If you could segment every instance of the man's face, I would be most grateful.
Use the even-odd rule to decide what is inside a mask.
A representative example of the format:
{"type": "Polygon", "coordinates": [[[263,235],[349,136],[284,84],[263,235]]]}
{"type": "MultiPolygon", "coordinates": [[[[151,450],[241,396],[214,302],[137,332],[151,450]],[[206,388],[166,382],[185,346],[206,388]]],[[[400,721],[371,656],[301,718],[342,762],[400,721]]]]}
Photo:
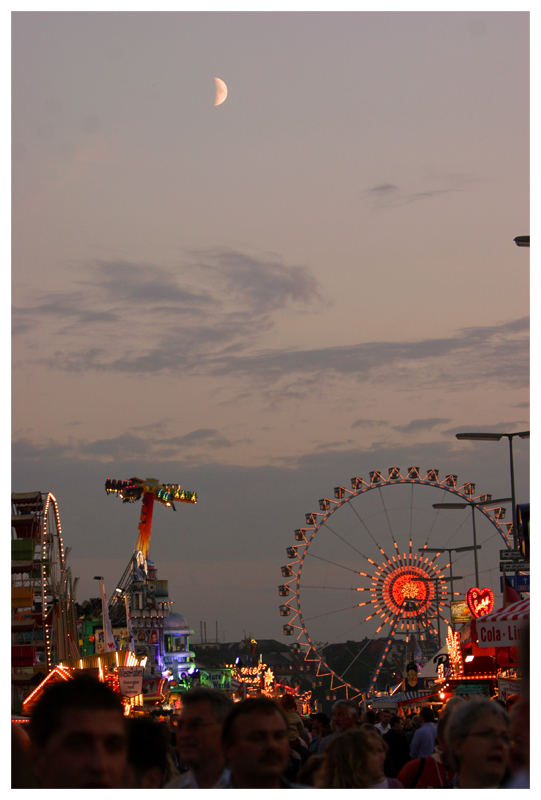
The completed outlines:
{"type": "Polygon", "coordinates": [[[226,748],[226,756],[232,771],[235,786],[257,787],[277,783],[287,766],[289,755],[289,745],[286,723],[279,711],[255,712],[240,715],[234,722],[232,732],[233,740],[226,748]]]}
{"type": "Polygon", "coordinates": [[[390,719],[390,715],[386,712],[381,712],[380,717],[380,721],[382,725],[382,726],[386,727],[389,723],[390,719]]]}
{"type": "Polygon", "coordinates": [[[123,788],[127,761],[127,736],[124,718],[120,712],[112,710],[69,709],[63,712],[61,728],[52,734],[46,743],[37,749],[35,760],[36,771],[42,788],[123,788]]]}
{"type": "Polygon", "coordinates": [[[356,721],[356,717],[352,710],[346,707],[340,706],[333,710],[333,722],[335,730],[342,731],[355,727],[356,721]]]}
{"type": "Polygon", "coordinates": [[[486,711],[478,718],[465,738],[455,745],[455,752],[459,760],[459,773],[475,778],[478,787],[494,787],[502,780],[509,761],[510,749],[510,737],[508,724],[498,716],[486,711]]]}
{"type": "Polygon", "coordinates": [[[222,724],[216,720],[211,703],[205,699],[183,708],[177,721],[176,734],[176,744],[179,757],[182,763],[191,768],[196,768],[207,763],[211,760],[222,759],[221,733],[222,724]]]}

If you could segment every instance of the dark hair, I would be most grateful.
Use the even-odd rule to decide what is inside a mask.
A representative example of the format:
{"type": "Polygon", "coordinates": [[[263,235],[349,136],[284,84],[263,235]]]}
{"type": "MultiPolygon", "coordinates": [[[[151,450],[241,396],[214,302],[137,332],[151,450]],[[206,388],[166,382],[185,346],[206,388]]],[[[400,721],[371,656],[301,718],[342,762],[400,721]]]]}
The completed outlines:
{"type": "Polygon", "coordinates": [[[259,696],[236,703],[225,720],[222,732],[222,741],[224,745],[230,745],[234,740],[234,734],[233,730],[235,722],[239,716],[257,713],[271,714],[277,711],[282,718],[287,729],[287,719],[282,708],[274,701],[264,696],[259,696]]]}
{"type": "Polygon", "coordinates": [[[420,714],[424,721],[427,722],[433,722],[434,720],[434,713],[432,709],[428,706],[423,706],[421,709],[420,714]]]}
{"type": "Polygon", "coordinates": [[[182,706],[187,707],[202,702],[208,702],[211,706],[212,712],[219,723],[223,723],[234,706],[234,702],[225,694],[219,690],[208,687],[195,687],[182,695],[182,706]]]}
{"type": "Polygon", "coordinates": [[[47,686],[33,708],[29,725],[29,733],[33,742],[38,745],[44,745],[52,735],[62,727],[64,711],[72,709],[89,710],[108,710],[118,712],[124,720],[122,703],[118,695],[113,692],[109,687],[92,676],[81,674],[69,680],[47,686]]]}
{"type": "Polygon", "coordinates": [[[280,702],[283,708],[289,710],[297,710],[297,704],[293,696],[287,693],[280,697],[280,702]]]}
{"type": "Polygon", "coordinates": [[[127,722],[128,730],[128,761],[139,776],[153,767],[159,767],[163,777],[168,773],[169,763],[167,755],[169,750],[168,733],[164,725],[152,719],[143,717],[129,718],[127,722]]]}
{"type": "Polygon", "coordinates": [[[330,718],[326,713],[322,712],[318,712],[310,714],[310,719],[320,722],[324,726],[330,726],[330,718]]]}

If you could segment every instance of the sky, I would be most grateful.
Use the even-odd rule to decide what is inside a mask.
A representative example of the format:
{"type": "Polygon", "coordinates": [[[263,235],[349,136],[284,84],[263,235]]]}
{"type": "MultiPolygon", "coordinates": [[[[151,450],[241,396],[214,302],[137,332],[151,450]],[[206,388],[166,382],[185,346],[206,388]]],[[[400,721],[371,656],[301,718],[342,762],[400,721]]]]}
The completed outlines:
{"type": "MultiPolygon", "coordinates": [[[[78,602],[98,594],[93,575],[101,574],[111,594],[135,548],[140,505],[124,505],[104,492],[105,478],[153,477],[198,491],[198,504],[155,509],[150,552],[176,606],[197,634],[205,620],[208,639],[273,638],[284,641],[277,588],[295,530],[334,487],[390,466],[436,468],[497,497],[509,496],[508,444],[457,442],[456,431],[529,431],[529,250],[516,247],[513,237],[530,233],[530,36],[528,11],[430,12],[17,12],[12,15],[12,491],[51,491],[57,497],[78,602]],[[215,76],[227,83],[228,98],[215,107],[215,76]]],[[[357,613],[342,625],[330,584],[335,576],[317,574],[328,585],[317,594],[313,635],[323,642],[372,634],[357,613]]],[[[499,593],[498,551],[504,544],[481,519],[480,583],[499,593]]],[[[402,543],[412,514],[390,486],[379,509],[359,497],[359,512],[369,514],[383,539],[386,505],[398,506],[395,533],[402,543]]],[[[472,543],[469,510],[449,513],[430,538],[451,547],[472,543]]],[[[514,439],[517,501],[529,502],[529,442],[514,439]]],[[[455,554],[464,592],[474,581],[470,554],[455,554]]],[[[441,492],[429,489],[418,518],[431,514],[441,492]]],[[[419,526],[414,543],[423,546],[426,530],[419,526]]],[[[351,534],[368,548],[362,529],[351,534]]]]}

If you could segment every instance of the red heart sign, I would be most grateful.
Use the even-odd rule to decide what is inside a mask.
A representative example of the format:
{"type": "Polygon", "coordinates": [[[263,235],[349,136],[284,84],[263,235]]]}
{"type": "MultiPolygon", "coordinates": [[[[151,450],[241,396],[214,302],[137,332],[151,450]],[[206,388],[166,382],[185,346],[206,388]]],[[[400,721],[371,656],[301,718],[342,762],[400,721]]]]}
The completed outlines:
{"type": "Polygon", "coordinates": [[[469,609],[473,616],[473,617],[478,618],[490,613],[493,609],[494,605],[494,594],[491,589],[486,587],[482,589],[475,587],[471,587],[466,594],[466,601],[469,609]]]}

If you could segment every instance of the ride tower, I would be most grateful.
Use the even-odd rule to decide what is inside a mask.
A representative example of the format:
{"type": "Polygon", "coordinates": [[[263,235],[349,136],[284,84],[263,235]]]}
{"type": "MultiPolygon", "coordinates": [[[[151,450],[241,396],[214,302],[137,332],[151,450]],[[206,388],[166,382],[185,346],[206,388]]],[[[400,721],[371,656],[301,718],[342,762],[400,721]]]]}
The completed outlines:
{"type": "Polygon", "coordinates": [[[142,501],[136,547],[108,603],[108,610],[113,628],[122,626],[128,645],[139,658],[147,657],[143,690],[146,700],[152,701],[171,693],[187,689],[186,676],[196,668],[194,652],[190,650],[189,638],[193,633],[182,616],[171,612],[173,601],[169,600],[168,581],[159,579],[156,565],[150,558],[150,544],[154,503],[158,502],[167,508],[174,510],[177,502],[196,504],[197,492],[182,489],[181,484],[160,484],[156,478],[120,480],[107,478],[105,485],[105,493],[117,495],[124,503],[142,501]]]}

